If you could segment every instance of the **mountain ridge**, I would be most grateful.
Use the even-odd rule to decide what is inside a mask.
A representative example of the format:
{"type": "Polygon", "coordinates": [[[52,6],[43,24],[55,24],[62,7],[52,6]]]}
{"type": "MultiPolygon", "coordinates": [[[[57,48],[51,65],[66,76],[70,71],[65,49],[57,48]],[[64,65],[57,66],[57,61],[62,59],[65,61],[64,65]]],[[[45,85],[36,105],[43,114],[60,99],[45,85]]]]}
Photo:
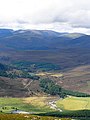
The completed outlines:
{"type": "Polygon", "coordinates": [[[84,44],[85,45],[86,45],[85,47],[87,47],[89,48],[90,42],[90,36],[88,35],[83,34],[79,33],[60,33],[52,31],[46,30],[20,30],[14,31],[10,29],[11,30],[6,29],[2,30],[0,28],[0,31],[3,31],[0,33],[4,35],[0,38],[0,46],[4,45],[3,46],[4,49],[4,47],[8,49],[19,50],[52,50],[59,49],[67,47],[78,47],[78,45],[79,43],[80,47],[84,47],[84,44]],[[77,45],[75,42],[77,39],[77,45]]]}

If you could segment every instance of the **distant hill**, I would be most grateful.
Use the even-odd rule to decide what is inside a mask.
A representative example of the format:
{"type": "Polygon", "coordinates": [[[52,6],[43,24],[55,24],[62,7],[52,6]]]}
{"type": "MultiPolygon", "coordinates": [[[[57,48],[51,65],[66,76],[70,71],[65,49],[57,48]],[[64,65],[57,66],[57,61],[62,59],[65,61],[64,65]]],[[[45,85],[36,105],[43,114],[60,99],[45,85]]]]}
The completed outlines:
{"type": "MultiPolygon", "coordinates": [[[[15,31],[8,29],[10,30],[6,29],[1,29],[0,32],[0,46],[3,46],[3,50],[4,50],[4,47],[6,51],[7,49],[18,50],[55,50],[63,48],[68,48],[75,47],[73,48],[82,47],[80,48],[84,47],[89,48],[90,44],[90,36],[84,34],[76,33],[60,33],[52,31],[46,30],[21,30],[15,31]]],[[[2,48],[2,47],[0,47],[1,50],[2,48]]]]}
{"type": "Polygon", "coordinates": [[[7,37],[13,35],[13,32],[15,32],[11,29],[0,29],[0,38],[7,37]]]}
{"type": "Polygon", "coordinates": [[[0,29],[0,62],[4,62],[22,60],[26,61],[25,60],[33,62],[47,62],[52,63],[59,64],[62,69],[72,68],[73,67],[83,65],[90,64],[90,35],[87,35],[79,33],[62,33],[56,32],[49,30],[19,30],[15,31],[10,29],[0,29]]]}

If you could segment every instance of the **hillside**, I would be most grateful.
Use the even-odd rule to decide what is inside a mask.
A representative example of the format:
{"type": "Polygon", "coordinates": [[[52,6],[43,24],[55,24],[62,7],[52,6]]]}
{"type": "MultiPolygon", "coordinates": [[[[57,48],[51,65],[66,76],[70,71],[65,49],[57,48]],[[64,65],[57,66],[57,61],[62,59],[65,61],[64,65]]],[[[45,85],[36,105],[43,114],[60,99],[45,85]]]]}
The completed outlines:
{"type": "Polygon", "coordinates": [[[60,81],[60,79],[58,79],[56,80],[59,85],[63,86],[64,89],[75,91],[84,92],[90,94],[90,65],[85,66],[75,67],[74,69],[66,71],[67,72],[63,72],[63,76],[60,81]]]}
{"type": "Polygon", "coordinates": [[[7,63],[13,61],[22,61],[20,60],[35,62],[45,62],[54,63],[60,65],[61,68],[64,69],[70,68],[82,65],[86,65],[90,64],[90,36],[88,35],[77,33],[60,33],[52,31],[46,30],[22,30],[14,31],[10,29],[0,29],[0,37],[1,35],[0,42],[0,62],[4,62],[7,63]]]}
{"type": "Polygon", "coordinates": [[[0,31],[1,36],[0,41],[0,46],[4,45],[2,46],[5,48],[15,50],[55,50],[63,48],[63,49],[66,48],[79,48],[77,47],[84,48],[82,47],[86,48],[88,47],[89,49],[90,41],[90,36],[78,33],[71,34],[67,33],[68,34],[62,33],[58,33],[53,31],[43,30],[44,31],[38,30],[20,30],[16,31],[10,30],[0,30],[1,32],[0,31]]]}
{"type": "MultiPolygon", "coordinates": [[[[7,69],[2,69],[0,71],[0,96],[5,97],[3,96],[16,97],[22,97],[37,96],[46,94],[57,95],[61,95],[63,96],[68,94],[78,96],[84,96],[81,93],[84,93],[90,94],[90,85],[89,81],[90,75],[90,65],[77,67],[73,69],[69,70],[63,71],[59,68],[53,64],[45,63],[39,63],[21,62],[16,62],[18,63],[13,63],[12,65],[7,67],[7,69]],[[75,91],[75,93],[71,92],[74,91],[75,91]],[[80,94],[78,93],[79,92],[80,92],[80,94]]],[[[3,65],[0,67],[2,68],[2,66],[6,66],[4,64],[0,64],[3,65]]]]}
{"type": "Polygon", "coordinates": [[[48,77],[57,84],[57,83],[63,88],[67,90],[72,90],[76,91],[83,92],[90,94],[89,87],[90,59],[90,36],[88,35],[83,34],[79,33],[60,33],[52,31],[46,30],[20,30],[16,31],[9,29],[0,29],[0,71],[1,69],[0,76],[0,95],[3,96],[9,96],[18,97],[34,95],[38,94],[38,92],[43,95],[43,92],[39,84],[40,81],[36,79],[41,78],[40,73],[41,72],[44,74],[43,72],[48,72],[52,73],[55,77],[48,76],[50,75],[42,76],[47,78],[48,77]],[[61,73],[65,76],[62,78],[64,79],[58,78],[53,74],[58,74],[56,73],[61,73]]]}

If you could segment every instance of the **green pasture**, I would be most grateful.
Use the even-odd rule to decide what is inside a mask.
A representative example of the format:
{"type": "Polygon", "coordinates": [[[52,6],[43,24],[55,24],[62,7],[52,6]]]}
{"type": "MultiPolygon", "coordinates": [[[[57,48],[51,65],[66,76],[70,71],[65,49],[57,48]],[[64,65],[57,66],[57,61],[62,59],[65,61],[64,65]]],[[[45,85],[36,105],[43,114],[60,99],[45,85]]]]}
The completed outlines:
{"type": "Polygon", "coordinates": [[[90,110],[90,97],[78,97],[68,96],[67,98],[58,100],[56,103],[57,107],[61,108],[63,110],[90,110]]]}
{"type": "Polygon", "coordinates": [[[34,102],[35,103],[31,102],[30,101],[33,101],[34,98],[33,97],[27,98],[13,98],[1,97],[0,100],[0,112],[3,113],[9,113],[13,110],[19,110],[29,112],[34,112],[38,113],[43,112],[54,111],[51,109],[50,108],[45,102],[44,99],[41,99],[43,101],[40,101],[40,99],[37,97],[36,99],[39,99],[39,100],[36,101],[36,103],[34,102]],[[28,98],[29,99],[29,103],[28,100],[28,98]],[[40,104],[41,103],[41,106],[40,104]]]}

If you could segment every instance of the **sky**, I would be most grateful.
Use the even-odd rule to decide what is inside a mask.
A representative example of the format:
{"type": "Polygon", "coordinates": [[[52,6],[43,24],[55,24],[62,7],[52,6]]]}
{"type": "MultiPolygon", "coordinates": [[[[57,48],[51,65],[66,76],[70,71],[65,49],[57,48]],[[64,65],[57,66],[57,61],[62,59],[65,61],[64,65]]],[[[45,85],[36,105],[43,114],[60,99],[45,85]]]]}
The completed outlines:
{"type": "Polygon", "coordinates": [[[19,29],[32,29],[49,30],[54,30],[60,32],[76,32],[90,34],[90,0],[0,0],[0,28],[4,28],[19,29]]]}

